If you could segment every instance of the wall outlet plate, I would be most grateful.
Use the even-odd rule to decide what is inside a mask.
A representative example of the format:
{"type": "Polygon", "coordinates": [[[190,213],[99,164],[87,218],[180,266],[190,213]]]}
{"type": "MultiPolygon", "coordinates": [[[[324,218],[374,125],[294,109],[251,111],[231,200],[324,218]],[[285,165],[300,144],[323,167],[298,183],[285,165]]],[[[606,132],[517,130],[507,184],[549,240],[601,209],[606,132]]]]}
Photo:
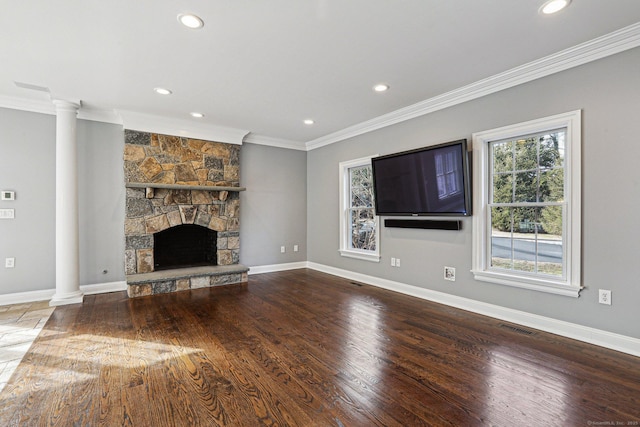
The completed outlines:
{"type": "Polygon", "coordinates": [[[450,281],[455,281],[455,268],[453,267],[444,266],[444,279],[450,281]]]}
{"type": "Polygon", "coordinates": [[[611,291],[609,290],[599,289],[598,292],[598,301],[600,304],[611,305],[611,291]]]}
{"type": "Polygon", "coordinates": [[[14,268],[15,266],[15,258],[11,257],[5,259],[5,268],[14,268]]]}

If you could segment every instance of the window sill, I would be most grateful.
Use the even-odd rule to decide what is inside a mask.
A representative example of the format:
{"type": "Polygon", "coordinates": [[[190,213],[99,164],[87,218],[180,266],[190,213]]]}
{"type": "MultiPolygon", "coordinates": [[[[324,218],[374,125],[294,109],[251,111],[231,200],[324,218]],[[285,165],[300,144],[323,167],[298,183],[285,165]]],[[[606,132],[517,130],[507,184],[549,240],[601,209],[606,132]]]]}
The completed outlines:
{"type": "Polygon", "coordinates": [[[529,278],[502,273],[483,271],[472,271],[475,280],[531,290],[560,295],[578,298],[582,287],[574,285],[568,285],[557,281],[529,278]]]}
{"type": "Polygon", "coordinates": [[[345,250],[341,249],[340,252],[341,256],[346,257],[358,259],[371,262],[379,262],[381,257],[377,254],[368,253],[360,252],[345,250]]]}

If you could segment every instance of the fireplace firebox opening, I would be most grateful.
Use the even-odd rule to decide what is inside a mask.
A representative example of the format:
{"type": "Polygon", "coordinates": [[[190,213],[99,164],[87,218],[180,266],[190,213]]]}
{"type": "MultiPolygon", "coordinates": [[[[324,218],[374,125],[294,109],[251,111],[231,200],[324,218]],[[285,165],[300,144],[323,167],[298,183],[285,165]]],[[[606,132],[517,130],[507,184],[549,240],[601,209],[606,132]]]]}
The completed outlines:
{"type": "Polygon", "coordinates": [[[202,266],[217,266],[217,232],[208,228],[197,225],[189,224],[183,224],[153,234],[154,246],[153,244],[154,270],[165,270],[169,269],[202,266]]]}

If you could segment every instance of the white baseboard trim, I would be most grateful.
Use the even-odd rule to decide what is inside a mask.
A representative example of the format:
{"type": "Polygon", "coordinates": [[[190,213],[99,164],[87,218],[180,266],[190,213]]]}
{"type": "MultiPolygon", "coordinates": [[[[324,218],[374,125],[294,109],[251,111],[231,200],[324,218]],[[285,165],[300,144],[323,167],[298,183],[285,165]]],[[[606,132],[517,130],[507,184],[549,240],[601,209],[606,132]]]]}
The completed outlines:
{"type": "Polygon", "coordinates": [[[258,266],[250,266],[250,269],[248,273],[250,275],[265,273],[283,271],[297,269],[307,268],[309,264],[305,261],[301,262],[298,262],[258,266]]]}
{"type": "Polygon", "coordinates": [[[118,282],[98,283],[100,284],[82,285],[80,286],[80,290],[86,295],[99,294],[103,293],[107,293],[119,291],[127,291],[127,285],[126,281],[116,281],[118,282]]]}
{"type": "MultiPolygon", "coordinates": [[[[49,289],[43,290],[14,293],[0,295],[0,305],[10,305],[42,301],[51,300],[55,293],[55,289],[49,289]]],[[[114,292],[117,291],[122,291],[127,289],[126,281],[120,281],[116,282],[102,283],[97,284],[83,285],[80,286],[80,290],[86,295],[114,292]]]]}
{"type": "Polygon", "coordinates": [[[461,297],[392,281],[311,262],[307,262],[307,267],[319,271],[401,293],[499,319],[603,347],[640,357],[640,339],[601,330],[572,323],[490,304],[461,297]]]}
{"type": "Polygon", "coordinates": [[[56,291],[52,289],[43,290],[23,292],[6,294],[0,295],[0,305],[11,305],[34,302],[41,301],[51,300],[56,291]]]}

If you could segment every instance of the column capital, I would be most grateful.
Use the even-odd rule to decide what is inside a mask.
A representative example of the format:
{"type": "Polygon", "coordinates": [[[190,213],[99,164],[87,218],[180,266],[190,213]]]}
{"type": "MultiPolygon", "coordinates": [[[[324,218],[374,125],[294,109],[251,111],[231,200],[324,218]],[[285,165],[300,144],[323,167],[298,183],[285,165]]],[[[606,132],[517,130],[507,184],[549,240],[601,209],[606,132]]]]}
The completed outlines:
{"type": "Polygon", "coordinates": [[[55,107],[57,112],[63,111],[72,112],[77,112],[81,106],[81,101],[75,101],[59,99],[53,99],[52,101],[55,107]]]}

